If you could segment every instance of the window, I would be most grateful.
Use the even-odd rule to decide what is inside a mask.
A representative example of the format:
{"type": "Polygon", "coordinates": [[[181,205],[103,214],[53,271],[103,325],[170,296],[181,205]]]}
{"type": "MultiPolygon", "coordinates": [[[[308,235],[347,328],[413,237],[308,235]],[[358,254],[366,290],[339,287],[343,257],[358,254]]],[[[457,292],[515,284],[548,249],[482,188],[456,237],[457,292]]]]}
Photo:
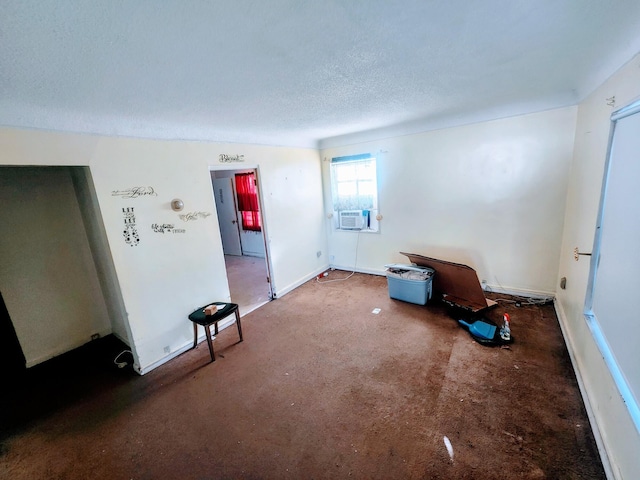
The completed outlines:
{"type": "Polygon", "coordinates": [[[254,231],[261,232],[261,224],[255,174],[253,173],[243,173],[235,175],[236,190],[238,203],[238,210],[241,214],[243,230],[254,231]]]}
{"type": "Polygon", "coordinates": [[[640,433],[640,370],[638,366],[638,338],[640,334],[640,323],[637,318],[637,304],[633,301],[640,288],[640,278],[637,271],[640,266],[640,252],[637,247],[640,236],[640,219],[637,213],[637,202],[640,198],[637,187],[640,177],[640,165],[638,161],[640,120],[640,100],[613,113],[611,117],[612,121],[598,216],[591,259],[589,282],[585,304],[585,314],[589,328],[617,386],[636,428],[640,433]]]}
{"type": "Polygon", "coordinates": [[[368,231],[373,232],[378,231],[378,223],[376,216],[378,211],[377,194],[376,159],[369,154],[355,155],[331,158],[331,176],[333,208],[336,228],[342,230],[368,231]]]}

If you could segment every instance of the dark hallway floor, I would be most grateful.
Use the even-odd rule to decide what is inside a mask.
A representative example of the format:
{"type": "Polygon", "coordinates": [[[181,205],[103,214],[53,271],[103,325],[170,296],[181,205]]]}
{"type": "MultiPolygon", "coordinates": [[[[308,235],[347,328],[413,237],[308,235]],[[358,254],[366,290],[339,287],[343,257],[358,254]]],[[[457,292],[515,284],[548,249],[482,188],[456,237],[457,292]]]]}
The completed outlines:
{"type": "Polygon", "coordinates": [[[319,478],[440,479],[605,479],[602,466],[552,305],[515,307],[499,305],[487,315],[495,320],[508,310],[516,340],[508,349],[483,347],[470,339],[443,304],[419,306],[388,299],[385,277],[356,274],[345,282],[321,284],[313,281],[243,317],[244,342],[238,344],[235,327],[222,331],[216,340],[217,361],[210,364],[206,345],[190,351],[140,378],[127,367],[118,369],[112,362],[123,346],[109,337],[29,370],[25,382],[15,382],[9,394],[3,394],[0,479],[219,479],[319,478]],[[449,458],[443,437],[449,438],[455,456],[449,458]]]}

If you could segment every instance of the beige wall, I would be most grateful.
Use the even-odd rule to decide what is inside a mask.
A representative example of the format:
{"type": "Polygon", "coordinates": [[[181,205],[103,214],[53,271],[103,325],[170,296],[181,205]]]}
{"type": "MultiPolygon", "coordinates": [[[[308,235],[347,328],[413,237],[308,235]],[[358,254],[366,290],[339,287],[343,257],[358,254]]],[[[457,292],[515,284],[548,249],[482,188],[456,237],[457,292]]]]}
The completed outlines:
{"type": "Polygon", "coordinates": [[[0,223],[2,230],[0,237],[0,287],[28,366],[32,366],[90,341],[93,334],[105,335],[112,331],[110,321],[89,246],[69,168],[0,167],[0,223]]]}
{"type": "Polygon", "coordinates": [[[355,249],[358,244],[358,270],[383,272],[385,263],[408,261],[399,251],[423,254],[471,265],[494,290],[548,294],[553,294],[556,282],[567,184],[575,130],[576,108],[572,107],[488,122],[330,149],[322,150],[326,212],[331,211],[330,196],[329,164],[332,157],[369,152],[377,157],[379,210],[383,217],[378,234],[361,234],[358,242],[356,233],[335,231],[326,220],[330,252],[336,265],[352,269],[355,258],[355,249]]]}
{"type": "Polygon", "coordinates": [[[187,348],[192,340],[192,328],[186,317],[193,309],[214,300],[226,301],[230,299],[209,171],[211,167],[227,166],[219,162],[219,154],[244,155],[243,167],[258,169],[262,179],[265,223],[272,264],[272,278],[276,295],[280,296],[327,267],[326,256],[317,257],[315,252],[327,250],[321,219],[323,215],[319,156],[316,150],[238,145],[142,140],[8,129],[0,129],[0,165],[86,165],[90,168],[110,250],[127,317],[137,368],[144,373],[187,348]],[[123,208],[133,207],[140,241],[133,247],[125,242],[123,208]],[[185,223],[170,207],[170,201],[176,197],[184,200],[185,208],[181,213],[202,212],[209,215],[185,223]],[[156,195],[128,199],[112,193],[138,186],[152,187],[156,195]],[[172,224],[185,233],[155,233],[151,227],[155,224],[172,224]]]}
{"type": "Polygon", "coordinates": [[[589,261],[583,257],[577,263],[573,257],[573,249],[577,247],[583,252],[590,252],[593,244],[610,128],[610,117],[612,112],[636,100],[640,95],[640,56],[637,56],[601,86],[579,105],[573,160],[567,196],[567,202],[559,270],[559,277],[567,277],[567,290],[557,289],[557,304],[567,341],[574,353],[576,367],[581,378],[616,479],[636,479],[640,470],[640,436],[633,423],[626,407],[595,343],[583,315],[589,272],[589,261]],[[616,103],[614,107],[607,105],[613,96],[616,103]]]}
{"type": "Polygon", "coordinates": [[[279,297],[325,267],[333,255],[331,263],[348,268],[353,265],[358,247],[358,269],[381,273],[386,262],[406,260],[397,252],[407,250],[470,264],[494,287],[514,291],[554,293],[559,277],[567,276],[567,290],[557,290],[557,306],[565,334],[616,478],[631,478],[640,470],[640,439],[582,316],[589,266],[587,261],[573,261],[573,247],[589,251],[592,245],[612,110],[605,102],[615,95],[618,108],[640,96],[640,61],[637,57],[578,106],[449,129],[323,150],[320,155],[314,150],[243,145],[153,141],[6,129],[0,129],[0,165],[89,165],[127,314],[139,370],[146,371],[188,346],[192,332],[185,315],[195,307],[216,299],[230,299],[208,169],[220,166],[219,154],[245,154],[246,167],[259,169],[263,187],[264,213],[275,291],[279,297]],[[378,159],[381,224],[380,234],[335,232],[325,214],[330,211],[328,161],[333,156],[372,152],[378,159]],[[132,247],[124,243],[122,207],[133,206],[139,223],[140,245],[132,247]],[[208,218],[185,224],[168,208],[171,198],[182,197],[186,210],[212,213],[208,218]],[[159,195],[127,201],[111,192],[136,186],[152,186],[159,195]],[[172,223],[185,229],[184,234],[154,234],[151,223],[172,223]]]}

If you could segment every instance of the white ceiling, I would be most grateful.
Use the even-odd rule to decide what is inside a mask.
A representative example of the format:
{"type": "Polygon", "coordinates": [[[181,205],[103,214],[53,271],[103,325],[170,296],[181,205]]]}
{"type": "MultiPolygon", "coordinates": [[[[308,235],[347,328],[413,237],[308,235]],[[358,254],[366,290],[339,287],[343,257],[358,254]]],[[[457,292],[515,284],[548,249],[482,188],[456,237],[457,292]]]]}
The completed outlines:
{"type": "Polygon", "coordinates": [[[78,1],[56,0],[1,0],[0,5],[0,124],[8,126],[167,139],[205,140],[310,147],[335,145],[400,133],[408,133],[576,104],[640,50],[640,0],[401,0],[208,0],[110,0],[78,1]]]}

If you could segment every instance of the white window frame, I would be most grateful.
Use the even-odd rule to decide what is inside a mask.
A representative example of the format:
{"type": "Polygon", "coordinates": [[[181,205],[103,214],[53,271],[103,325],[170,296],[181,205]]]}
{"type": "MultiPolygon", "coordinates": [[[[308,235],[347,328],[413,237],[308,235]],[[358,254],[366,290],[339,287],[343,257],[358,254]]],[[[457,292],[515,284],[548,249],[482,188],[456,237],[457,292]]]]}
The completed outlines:
{"type": "Polygon", "coordinates": [[[334,229],[347,232],[362,232],[375,233],[379,232],[378,211],[378,199],[376,158],[368,153],[363,154],[335,157],[331,159],[330,170],[332,203],[334,224],[334,229]],[[355,228],[352,221],[348,222],[341,222],[341,218],[346,219],[345,215],[358,217],[355,228]],[[362,212],[361,216],[356,215],[357,211],[362,212]]]}

